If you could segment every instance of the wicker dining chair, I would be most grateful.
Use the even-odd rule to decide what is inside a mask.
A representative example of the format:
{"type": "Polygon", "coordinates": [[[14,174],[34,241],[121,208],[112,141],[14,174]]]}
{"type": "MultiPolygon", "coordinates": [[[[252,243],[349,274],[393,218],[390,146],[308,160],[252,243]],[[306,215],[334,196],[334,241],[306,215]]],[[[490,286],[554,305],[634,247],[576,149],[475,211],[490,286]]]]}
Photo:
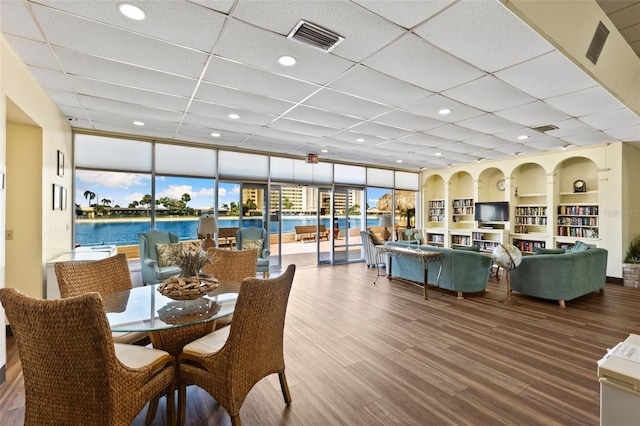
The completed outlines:
{"type": "MultiPolygon", "coordinates": [[[[90,292],[97,292],[104,296],[128,290],[133,287],[127,259],[125,254],[119,254],[103,259],[85,262],[57,262],[54,267],[59,287],[61,297],[66,298],[76,296],[90,292]]],[[[131,343],[148,344],[150,340],[147,332],[118,332],[113,334],[113,338],[116,343],[131,343]]],[[[117,311],[117,307],[106,307],[107,312],[117,311]]]]}
{"type": "Polygon", "coordinates": [[[285,404],[291,404],[291,398],[286,379],[283,349],[283,337],[285,317],[288,300],[296,269],[295,265],[290,265],[281,276],[271,279],[245,278],[242,282],[231,326],[222,328],[185,346],[182,354],[178,357],[179,373],[179,395],[178,400],[179,424],[184,424],[186,408],[186,385],[194,384],[207,391],[230,415],[232,425],[240,425],[240,409],[248,393],[258,381],[270,374],[278,373],[285,404]]]}
{"type": "Polygon", "coordinates": [[[25,398],[25,425],[129,425],[150,399],[156,395],[167,394],[167,423],[175,422],[174,397],[175,359],[166,352],[141,346],[114,343],[100,295],[94,292],[64,299],[46,300],[29,297],[12,288],[2,288],[0,292],[0,299],[16,340],[24,378],[25,398]]]}

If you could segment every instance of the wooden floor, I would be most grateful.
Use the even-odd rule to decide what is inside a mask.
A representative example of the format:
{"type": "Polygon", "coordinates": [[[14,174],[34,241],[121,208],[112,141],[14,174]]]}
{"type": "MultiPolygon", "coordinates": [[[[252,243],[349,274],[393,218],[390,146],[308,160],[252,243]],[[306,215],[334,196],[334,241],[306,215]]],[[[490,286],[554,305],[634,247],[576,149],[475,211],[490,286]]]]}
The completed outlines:
{"type": "MultiPolygon", "coordinates": [[[[267,377],[251,391],[241,410],[243,425],[461,425],[533,424],[597,425],[599,421],[599,387],[596,364],[606,351],[631,333],[640,334],[640,290],[608,283],[605,293],[594,293],[569,302],[564,310],[555,303],[514,294],[515,306],[504,304],[504,281],[490,281],[489,292],[470,295],[459,301],[453,293],[430,289],[429,300],[422,300],[420,288],[383,277],[373,286],[376,271],[359,264],[297,269],[286,321],[285,348],[286,370],[293,401],[290,407],[284,405],[276,376],[267,377]]],[[[0,418],[3,425],[22,424],[24,398],[20,368],[13,339],[8,339],[8,381],[0,390],[0,418]]],[[[208,394],[193,386],[188,389],[187,425],[229,425],[229,418],[208,394]]],[[[163,398],[155,424],[165,424],[163,398]]],[[[144,425],[144,409],[133,424],[144,425]]]]}

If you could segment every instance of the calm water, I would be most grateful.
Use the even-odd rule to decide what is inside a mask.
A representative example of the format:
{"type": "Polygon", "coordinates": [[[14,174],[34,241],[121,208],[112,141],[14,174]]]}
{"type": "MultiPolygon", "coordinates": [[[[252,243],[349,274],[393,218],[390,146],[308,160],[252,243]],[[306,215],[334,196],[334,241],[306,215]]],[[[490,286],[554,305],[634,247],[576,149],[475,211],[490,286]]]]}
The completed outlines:
{"type": "MultiPolygon", "coordinates": [[[[138,244],[137,233],[148,231],[150,227],[150,222],[141,222],[113,221],[107,222],[97,221],[95,222],[77,222],[75,231],[76,237],[76,244],[87,245],[111,244],[116,245],[133,245],[138,244]]],[[[197,238],[198,220],[181,220],[177,219],[172,221],[156,221],[156,228],[174,233],[179,236],[180,240],[191,240],[197,238]]],[[[282,233],[294,233],[295,226],[308,225],[315,225],[315,217],[301,217],[299,218],[283,218],[282,222],[272,222],[270,232],[274,235],[278,230],[278,225],[282,224],[282,233]]],[[[218,227],[239,227],[239,219],[218,219],[218,227]]],[[[262,226],[262,221],[258,219],[243,219],[243,226],[262,226]]],[[[360,228],[361,218],[350,218],[350,228],[360,228]]],[[[367,218],[367,226],[378,226],[379,218],[367,218]]],[[[338,219],[339,228],[344,229],[346,225],[346,218],[338,219]]],[[[330,218],[321,219],[321,223],[330,229],[330,218]]]]}

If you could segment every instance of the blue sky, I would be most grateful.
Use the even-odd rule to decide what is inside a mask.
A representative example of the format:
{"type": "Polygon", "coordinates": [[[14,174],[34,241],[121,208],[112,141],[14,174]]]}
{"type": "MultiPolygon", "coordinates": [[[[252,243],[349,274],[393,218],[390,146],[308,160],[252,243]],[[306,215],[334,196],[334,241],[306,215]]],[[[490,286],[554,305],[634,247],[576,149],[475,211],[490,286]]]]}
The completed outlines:
{"type": "MultiPolygon", "coordinates": [[[[90,171],[77,170],[76,175],[76,189],[75,202],[86,208],[90,203],[83,195],[86,190],[94,192],[100,200],[107,199],[111,200],[110,206],[119,205],[126,208],[132,201],[140,201],[144,195],[151,193],[151,176],[147,174],[126,173],[120,172],[90,171]]],[[[214,202],[213,185],[213,179],[204,179],[181,177],[157,177],[156,184],[156,198],[166,197],[180,199],[184,193],[190,194],[191,200],[187,205],[193,208],[205,208],[212,207],[214,202]]],[[[233,202],[239,203],[240,184],[235,183],[219,183],[219,206],[233,202]]],[[[369,188],[367,192],[367,202],[370,207],[375,207],[378,199],[384,194],[390,191],[389,189],[369,188]]]]}

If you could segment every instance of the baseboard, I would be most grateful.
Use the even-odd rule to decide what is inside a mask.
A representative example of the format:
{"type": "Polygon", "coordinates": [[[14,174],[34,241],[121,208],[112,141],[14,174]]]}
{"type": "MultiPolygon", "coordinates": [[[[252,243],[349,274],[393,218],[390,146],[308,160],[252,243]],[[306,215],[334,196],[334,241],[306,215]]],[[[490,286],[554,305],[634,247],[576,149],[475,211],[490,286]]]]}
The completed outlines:
{"type": "Polygon", "coordinates": [[[612,277],[607,276],[606,278],[606,282],[609,283],[614,284],[623,285],[623,280],[622,278],[612,277]]]}

